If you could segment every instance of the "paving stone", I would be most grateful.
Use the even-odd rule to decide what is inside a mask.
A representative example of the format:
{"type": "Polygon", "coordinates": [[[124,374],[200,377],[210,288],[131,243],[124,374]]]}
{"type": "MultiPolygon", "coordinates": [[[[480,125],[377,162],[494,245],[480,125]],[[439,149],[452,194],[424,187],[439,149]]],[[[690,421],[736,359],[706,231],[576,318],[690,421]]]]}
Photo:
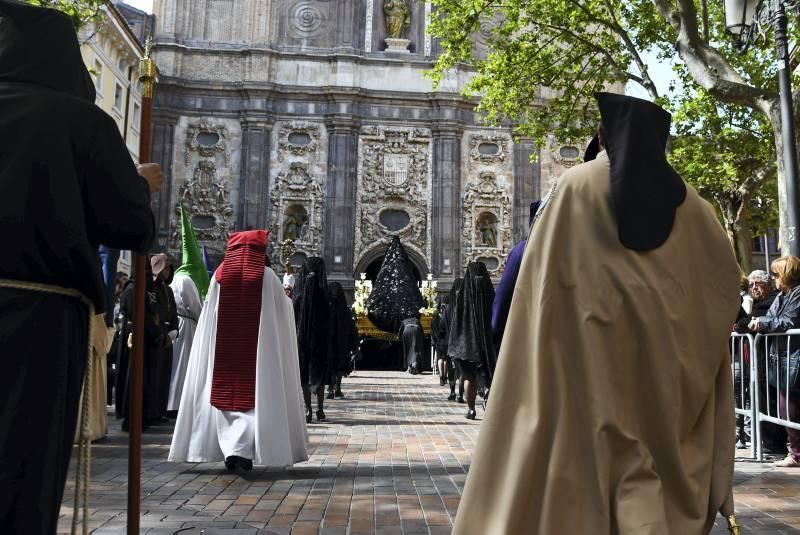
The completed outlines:
{"type": "MultiPolygon", "coordinates": [[[[344,381],[345,399],[326,400],[327,422],[309,424],[309,460],[286,470],[265,470],[258,466],[244,479],[226,472],[223,463],[167,463],[166,458],[171,439],[171,425],[154,426],[143,438],[143,477],[141,534],[218,535],[361,535],[445,535],[451,531],[479,430],[481,410],[477,422],[464,419],[464,406],[445,401],[447,393],[432,375],[411,376],[403,373],[358,371],[344,381]]],[[[736,464],[735,493],[743,533],[770,535],[800,533],[800,471],[774,468],[769,464],[742,460],[736,464]]],[[[110,436],[93,447],[90,511],[93,535],[124,535],[127,529],[127,438],[110,412],[110,436]]],[[[58,534],[70,532],[74,483],[74,461],[58,525],[58,534]]],[[[726,535],[725,523],[720,517],[710,535],[726,535]]],[[[744,459],[750,451],[739,451],[744,459]]]]}

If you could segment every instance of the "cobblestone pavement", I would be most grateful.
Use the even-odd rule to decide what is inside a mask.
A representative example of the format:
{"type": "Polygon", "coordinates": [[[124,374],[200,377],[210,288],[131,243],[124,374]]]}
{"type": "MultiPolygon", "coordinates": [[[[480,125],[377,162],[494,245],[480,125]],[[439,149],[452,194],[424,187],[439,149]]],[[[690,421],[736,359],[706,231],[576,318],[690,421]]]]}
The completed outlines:
{"type": "MultiPolygon", "coordinates": [[[[399,372],[359,372],[344,381],[345,399],[326,402],[327,422],[310,424],[310,460],[285,471],[266,471],[257,467],[244,479],[226,473],[222,464],[175,464],[166,462],[171,436],[171,426],[157,427],[143,436],[143,495],[141,532],[154,535],[181,534],[233,535],[306,534],[445,534],[450,533],[480,424],[481,409],[475,422],[464,419],[465,406],[443,401],[447,393],[433,376],[410,376],[399,372]]],[[[780,470],[765,464],[738,462],[736,476],[737,503],[746,533],[775,534],[800,532],[800,492],[800,471],[780,470]]],[[[90,527],[97,534],[124,534],[126,522],[127,439],[111,416],[111,436],[93,446],[90,527]]],[[[69,533],[74,479],[69,479],[58,533],[69,533]]],[[[728,532],[719,525],[714,534],[728,532]]]]}

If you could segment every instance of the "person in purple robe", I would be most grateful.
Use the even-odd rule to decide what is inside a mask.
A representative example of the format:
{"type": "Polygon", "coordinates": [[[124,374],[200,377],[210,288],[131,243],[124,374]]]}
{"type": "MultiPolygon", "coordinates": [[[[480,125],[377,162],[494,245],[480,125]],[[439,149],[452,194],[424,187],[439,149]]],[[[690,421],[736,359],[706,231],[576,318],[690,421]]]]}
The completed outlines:
{"type": "MultiPolygon", "coordinates": [[[[518,243],[511,251],[506,261],[506,266],[495,293],[492,309],[491,325],[495,346],[499,355],[499,350],[510,309],[513,295],[527,241],[527,239],[518,243]]],[[[537,200],[530,204],[529,225],[533,223],[534,217],[542,201],[537,200]]]]}

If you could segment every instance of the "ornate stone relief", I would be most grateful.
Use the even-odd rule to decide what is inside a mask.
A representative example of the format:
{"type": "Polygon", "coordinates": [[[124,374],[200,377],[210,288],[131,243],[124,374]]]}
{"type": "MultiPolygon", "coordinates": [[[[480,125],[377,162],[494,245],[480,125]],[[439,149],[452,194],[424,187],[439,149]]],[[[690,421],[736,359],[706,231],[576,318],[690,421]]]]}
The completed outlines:
{"type": "MultiPolygon", "coordinates": [[[[319,163],[321,159],[320,148],[323,144],[321,127],[317,124],[305,121],[292,121],[279,126],[277,136],[277,174],[274,178],[271,187],[270,227],[272,232],[271,248],[289,239],[293,240],[297,249],[296,256],[301,257],[318,256],[322,254],[322,246],[324,207],[324,170],[319,163]]],[[[283,267],[273,266],[279,270],[283,267]]]]}
{"type": "Polygon", "coordinates": [[[510,188],[507,177],[511,176],[511,140],[508,133],[495,131],[484,132],[470,134],[465,142],[465,169],[466,181],[463,187],[463,214],[462,259],[464,269],[471,261],[483,261],[494,277],[499,277],[503,273],[505,258],[512,246],[512,236],[513,224],[510,188]]]}
{"type": "Polygon", "coordinates": [[[467,184],[464,196],[463,217],[463,231],[462,242],[466,245],[463,263],[464,269],[472,261],[483,261],[491,273],[496,276],[502,274],[505,257],[510,250],[512,241],[512,223],[510,198],[506,187],[498,185],[495,173],[488,171],[483,171],[477,180],[467,184]]]}
{"type": "Polygon", "coordinates": [[[319,156],[318,150],[320,135],[319,126],[305,121],[294,121],[282,126],[279,131],[278,146],[278,160],[282,162],[287,158],[297,158],[308,157],[318,162],[319,156]]]}
{"type": "Polygon", "coordinates": [[[172,245],[173,249],[179,249],[181,237],[180,216],[180,205],[182,204],[191,218],[199,241],[211,242],[211,248],[222,250],[232,226],[233,207],[230,201],[230,178],[227,173],[230,162],[230,154],[227,140],[228,134],[226,127],[207,122],[191,123],[187,129],[184,159],[187,175],[179,187],[173,222],[172,245]]]}
{"type": "Polygon", "coordinates": [[[557,147],[553,152],[553,159],[565,168],[569,168],[577,164],[582,162],[582,153],[578,146],[571,144],[566,144],[557,147]]]}
{"type": "Polygon", "coordinates": [[[508,136],[504,134],[473,134],[470,139],[470,154],[473,161],[482,164],[494,164],[504,162],[509,154],[508,144],[509,144],[508,136]]]}
{"type": "Polygon", "coordinates": [[[357,192],[355,260],[354,264],[358,265],[363,256],[377,245],[388,245],[394,235],[399,236],[406,247],[415,251],[430,263],[431,249],[429,204],[431,181],[431,134],[430,129],[393,126],[366,126],[361,128],[359,142],[359,159],[357,192]]]}
{"type": "Polygon", "coordinates": [[[320,8],[315,2],[309,1],[300,1],[290,8],[289,15],[289,28],[292,36],[299,38],[309,38],[316,37],[322,34],[327,30],[329,15],[328,11],[320,8]]]}

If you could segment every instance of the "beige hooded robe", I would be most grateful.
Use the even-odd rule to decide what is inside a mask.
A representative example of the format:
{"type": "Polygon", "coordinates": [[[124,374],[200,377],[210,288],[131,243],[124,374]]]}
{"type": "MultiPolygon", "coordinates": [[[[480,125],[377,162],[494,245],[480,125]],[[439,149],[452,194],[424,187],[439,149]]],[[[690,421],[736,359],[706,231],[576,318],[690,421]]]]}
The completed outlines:
{"type": "Polygon", "coordinates": [[[572,168],[561,178],[535,223],[523,259],[488,406],[453,531],[454,535],[606,535],[696,535],[708,533],[732,486],[734,450],[734,402],[727,340],[737,311],[739,270],[732,249],[711,207],[689,186],[685,200],[677,209],[673,230],[662,247],[643,253],[625,248],[619,241],[617,224],[610,205],[609,158],[604,151],[595,160],[572,168]]]}

